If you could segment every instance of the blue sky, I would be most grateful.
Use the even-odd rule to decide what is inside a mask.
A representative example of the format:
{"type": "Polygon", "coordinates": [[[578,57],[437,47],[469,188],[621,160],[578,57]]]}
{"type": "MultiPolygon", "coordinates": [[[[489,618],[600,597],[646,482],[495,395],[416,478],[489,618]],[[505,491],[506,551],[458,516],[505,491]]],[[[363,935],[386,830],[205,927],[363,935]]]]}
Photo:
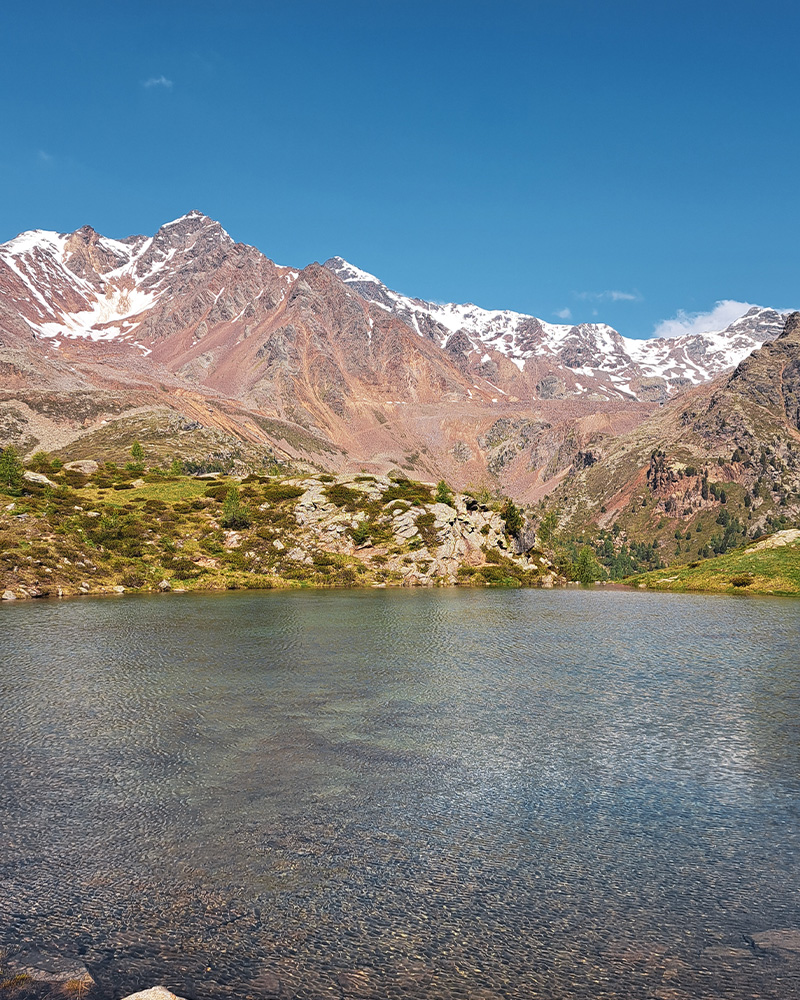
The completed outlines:
{"type": "Polygon", "coordinates": [[[88,223],[106,236],[148,233],[194,207],[219,220],[235,239],[254,245],[279,263],[300,266],[338,253],[407,295],[534,313],[545,320],[606,321],[628,336],[650,336],[659,323],[679,317],[699,328],[719,301],[800,308],[800,74],[797,69],[800,3],[769,0],[560,0],[502,3],[372,0],[368,2],[149,2],[45,2],[4,6],[0,18],[3,82],[0,91],[0,242],[33,227],[69,231],[88,223]]]}

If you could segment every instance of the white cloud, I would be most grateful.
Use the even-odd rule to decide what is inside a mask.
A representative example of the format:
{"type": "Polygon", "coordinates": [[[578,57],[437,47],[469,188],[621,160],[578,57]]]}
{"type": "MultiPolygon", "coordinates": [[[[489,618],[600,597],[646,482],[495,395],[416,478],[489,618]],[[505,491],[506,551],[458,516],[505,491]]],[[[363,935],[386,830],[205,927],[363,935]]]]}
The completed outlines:
{"type": "Polygon", "coordinates": [[[627,292],[616,290],[606,290],[601,292],[575,292],[574,294],[579,300],[596,302],[607,301],[617,302],[624,301],[634,301],[638,302],[644,300],[639,292],[627,292]]]}
{"type": "Polygon", "coordinates": [[[572,318],[572,314],[571,310],[567,307],[555,311],[555,316],[561,319],[568,320],[572,318]]]}
{"type": "Polygon", "coordinates": [[[653,337],[676,337],[699,334],[723,330],[752,307],[751,303],[729,300],[716,301],[715,307],[711,310],[706,312],[688,313],[680,309],[674,318],[662,321],[655,327],[653,337]]]}
{"type": "Polygon", "coordinates": [[[143,85],[145,88],[160,87],[164,87],[168,89],[173,86],[173,81],[162,75],[158,77],[151,77],[144,81],[143,85]]]}

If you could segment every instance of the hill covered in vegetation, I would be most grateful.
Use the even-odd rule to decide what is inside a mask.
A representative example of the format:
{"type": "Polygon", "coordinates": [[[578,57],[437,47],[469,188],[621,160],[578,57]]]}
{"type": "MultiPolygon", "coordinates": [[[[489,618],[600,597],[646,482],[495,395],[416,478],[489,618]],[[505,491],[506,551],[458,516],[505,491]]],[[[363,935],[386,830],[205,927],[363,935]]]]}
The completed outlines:
{"type": "Polygon", "coordinates": [[[0,455],[0,494],[6,494],[0,515],[0,588],[7,598],[141,591],[326,586],[472,585],[549,586],[562,581],[550,559],[535,547],[523,552],[517,537],[523,525],[521,513],[512,503],[487,503],[487,498],[453,493],[443,481],[436,487],[401,477],[345,476],[291,472],[235,478],[216,474],[187,475],[179,470],[144,469],[141,446],[134,443],[132,461],[123,466],[85,461],[62,464],[39,453],[26,470],[9,448],[0,455]]]}

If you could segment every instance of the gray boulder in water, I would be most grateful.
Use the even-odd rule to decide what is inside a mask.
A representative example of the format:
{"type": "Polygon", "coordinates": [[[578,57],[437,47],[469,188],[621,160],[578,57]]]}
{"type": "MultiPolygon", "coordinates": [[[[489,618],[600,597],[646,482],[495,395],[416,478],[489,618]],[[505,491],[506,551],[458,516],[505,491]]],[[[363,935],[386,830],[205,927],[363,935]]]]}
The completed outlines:
{"type": "Polygon", "coordinates": [[[182,998],[178,997],[173,993],[163,986],[159,985],[134,993],[122,999],[125,1000],[182,1000],[182,998]]]}

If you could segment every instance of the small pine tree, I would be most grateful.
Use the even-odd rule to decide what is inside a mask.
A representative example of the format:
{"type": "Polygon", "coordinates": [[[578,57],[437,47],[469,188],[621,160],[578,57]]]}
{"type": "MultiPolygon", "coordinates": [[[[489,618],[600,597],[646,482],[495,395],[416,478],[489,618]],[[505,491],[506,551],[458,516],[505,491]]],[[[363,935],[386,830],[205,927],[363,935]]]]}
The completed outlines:
{"type": "Polygon", "coordinates": [[[141,444],[136,439],[131,448],[131,455],[135,463],[142,464],[145,456],[144,450],[141,444]]]}
{"type": "Polygon", "coordinates": [[[12,445],[0,451],[0,490],[11,495],[18,495],[22,492],[23,478],[23,466],[18,453],[12,445]]]}
{"type": "Polygon", "coordinates": [[[584,584],[590,584],[597,580],[601,579],[603,575],[603,570],[590,547],[584,545],[581,549],[574,567],[574,575],[575,579],[584,584]]]}
{"type": "Polygon", "coordinates": [[[223,504],[220,524],[223,528],[235,530],[248,527],[251,522],[247,507],[242,503],[237,486],[231,486],[228,491],[223,504]]]}
{"type": "Polygon", "coordinates": [[[501,516],[505,522],[507,533],[512,536],[517,536],[521,531],[524,525],[524,520],[521,510],[508,498],[501,509],[501,516]]]}
{"type": "Polygon", "coordinates": [[[453,506],[454,498],[453,492],[445,480],[440,480],[437,485],[435,497],[436,502],[453,506]]]}
{"type": "MultiPolygon", "coordinates": [[[[558,524],[558,511],[552,508],[543,518],[539,525],[537,534],[542,543],[549,543],[553,541],[555,536],[555,531],[558,524]]],[[[617,525],[613,527],[618,530],[617,525]]]]}

